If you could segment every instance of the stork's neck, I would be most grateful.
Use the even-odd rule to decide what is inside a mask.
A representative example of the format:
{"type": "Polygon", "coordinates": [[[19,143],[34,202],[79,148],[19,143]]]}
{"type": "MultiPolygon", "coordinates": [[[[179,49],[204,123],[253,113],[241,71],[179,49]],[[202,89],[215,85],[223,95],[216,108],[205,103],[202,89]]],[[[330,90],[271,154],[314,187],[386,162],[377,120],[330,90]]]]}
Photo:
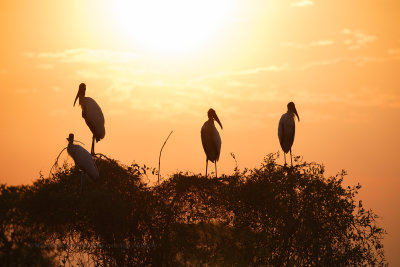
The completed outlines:
{"type": "Polygon", "coordinates": [[[291,116],[295,117],[295,113],[291,110],[290,111],[288,108],[287,113],[293,115],[291,116]]]}
{"type": "Polygon", "coordinates": [[[72,155],[71,154],[73,150],[73,143],[71,142],[69,142],[67,148],[67,149],[68,154],[72,155]]]}
{"type": "Polygon", "coordinates": [[[85,97],[84,95],[79,95],[79,105],[83,106],[82,105],[84,101],[85,97]]]}

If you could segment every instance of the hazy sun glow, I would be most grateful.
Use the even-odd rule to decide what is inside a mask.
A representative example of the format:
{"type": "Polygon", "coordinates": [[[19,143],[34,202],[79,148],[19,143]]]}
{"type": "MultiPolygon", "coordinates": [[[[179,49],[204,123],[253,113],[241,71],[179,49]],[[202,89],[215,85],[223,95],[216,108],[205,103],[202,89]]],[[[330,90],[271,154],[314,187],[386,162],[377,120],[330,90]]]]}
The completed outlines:
{"type": "Polygon", "coordinates": [[[151,50],[168,52],[175,51],[186,51],[198,48],[210,40],[222,27],[227,20],[232,9],[232,3],[235,1],[223,0],[172,0],[168,1],[160,0],[132,1],[128,0],[119,0],[112,3],[112,8],[116,23],[118,28],[125,37],[139,43],[143,46],[151,50]]]}
{"type": "MultiPolygon", "coordinates": [[[[38,178],[40,172],[46,177],[58,154],[67,144],[66,138],[70,132],[90,151],[92,134],[81,114],[81,107],[72,107],[80,82],[87,83],[87,95],[97,101],[105,116],[106,136],[96,146],[96,151],[129,166],[132,162],[158,168],[159,151],[169,132],[174,130],[162,153],[161,174],[165,180],[177,172],[205,173],[205,157],[199,132],[207,117],[207,110],[214,107],[224,128],[217,127],[222,139],[221,155],[218,164],[218,174],[233,174],[236,164],[239,169],[259,167],[266,153],[281,151],[279,161],[283,165],[284,160],[277,134],[278,123],[289,101],[294,102],[301,119],[296,125],[296,135],[292,151],[306,161],[325,164],[327,177],[345,168],[349,173],[343,182],[347,185],[363,184],[360,199],[384,219],[379,220],[388,233],[385,239],[385,248],[390,265],[400,266],[400,213],[397,205],[400,201],[400,176],[398,172],[400,143],[400,100],[400,31],[399,22],[400,1],[243,0],[77,0],[65,1],[42,0],[38,1],[0,1],[0,37],[8,42],[0,43],[0,148],[0,185],[6,183],[11,185],[30,184],[38,178]],[[230,154],[236,155],[237,163],[230,154]]],[[[158,179],[149,175],[149,184],[158,179]]],[[[64,151],[59,162],[68,157],[64,151]]],[[[208,167],[210,173],[215,167],[210,163],[208,167]]]]}

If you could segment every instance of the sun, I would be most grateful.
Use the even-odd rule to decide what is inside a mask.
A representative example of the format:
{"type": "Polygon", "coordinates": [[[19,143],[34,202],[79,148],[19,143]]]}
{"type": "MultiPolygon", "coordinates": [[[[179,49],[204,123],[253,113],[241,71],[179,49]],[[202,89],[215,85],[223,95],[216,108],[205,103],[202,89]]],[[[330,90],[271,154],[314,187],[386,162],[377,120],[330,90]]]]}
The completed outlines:
{"type": "Polygon", "coordinates": [[[129,0],[117,0],[112,2],[113,17],[117,28],[125,37],[139,44],[147,49],[158,51],[186,51],[199,48],[211,40],[223,27],[228,20],[232,10],[233,0],[129,0]]]}

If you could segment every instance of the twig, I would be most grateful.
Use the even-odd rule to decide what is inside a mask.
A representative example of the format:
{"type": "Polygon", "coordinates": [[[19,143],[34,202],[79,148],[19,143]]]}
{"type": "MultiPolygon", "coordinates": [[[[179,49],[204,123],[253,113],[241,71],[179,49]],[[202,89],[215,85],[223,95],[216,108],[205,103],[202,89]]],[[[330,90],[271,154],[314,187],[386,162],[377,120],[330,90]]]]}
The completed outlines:
{"type": "Polygon", "coordinates": [[[102,157],[108,160],[109,161],[114,161],[112,159],[101,153],[96,153],[95,156],[99,156],[101,158],[102,157]]]}
{"type": "Polygon", "coordinates": [[[236,157],[234,153],[232,151],[230,154],[234,160],[235,162],[235,166],[234,171],[237,172],[238,172],[238,166],[236,157]]]}
{"type": "Polygon", "coordinates": [[[161,148],[159,156],[158,172],[158,183],[159,185],[160,173],[160,164],[161,154],[164,147],[169,138],[173,132],[172,130],[170,133],[171,134],[169,134],[161,148]]]}
{"type": "Polygon", "coordinates": [[[50,175],[54,167],[58,165],[58,162],[59,158],[64,150],[68,148],[66,147],[64,148],[63,148],[57,157],[55,162],[51,168],[49,174],[49,178],[50,176],[50,175]]]}
{"type": "Polygon", "coordinates": [[[80,143],[84,145],[86,145],[84,143],[78,140],[74,140],[74,142],[80,143]]]}

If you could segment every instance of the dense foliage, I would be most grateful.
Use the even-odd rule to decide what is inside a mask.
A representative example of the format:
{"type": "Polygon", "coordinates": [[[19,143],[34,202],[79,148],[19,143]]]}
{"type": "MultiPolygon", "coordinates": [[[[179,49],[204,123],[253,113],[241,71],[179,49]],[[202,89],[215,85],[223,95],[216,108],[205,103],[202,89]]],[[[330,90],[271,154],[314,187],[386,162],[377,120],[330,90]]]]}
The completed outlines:
{"type": "Polygon", "coordinates": [[[85,185],[84,191],[80,193],[80,172],[73,167],[63,166],[50,178],[40,178],[30,186],[9,187],[4,185],[0,186],[0,261],[8,265],[38,265],[42,266],[65,265],[129,266],[136,265],[208,265],[339,266],[386,265],[382,243],[384,230],[376,225],[376,215],[362,206],[362,202],[355,199],[360,186],[346,187],[342,185],[344,172],[329,178],[324,177],[324,167],[318,164],[301,162],[297,159],[294,167],[286,168],[276,163],[277,154],[269,154],[258,168],[215,179],[180,173],[174,175],[157,186],[151,187],[143,183],[146,169],[135,164],[128,167],[106,158],[98,157],[96,161],[100,174],[99,180],[85,185]]]}

